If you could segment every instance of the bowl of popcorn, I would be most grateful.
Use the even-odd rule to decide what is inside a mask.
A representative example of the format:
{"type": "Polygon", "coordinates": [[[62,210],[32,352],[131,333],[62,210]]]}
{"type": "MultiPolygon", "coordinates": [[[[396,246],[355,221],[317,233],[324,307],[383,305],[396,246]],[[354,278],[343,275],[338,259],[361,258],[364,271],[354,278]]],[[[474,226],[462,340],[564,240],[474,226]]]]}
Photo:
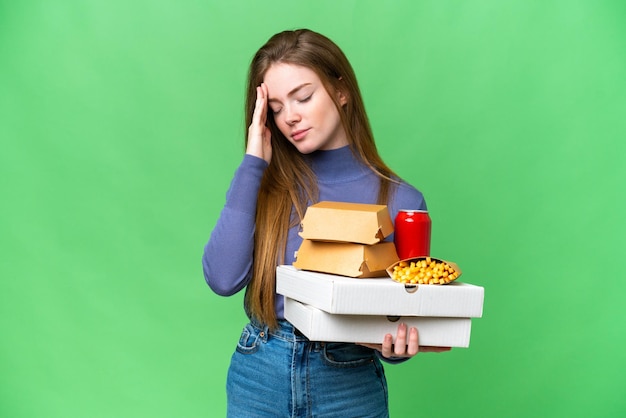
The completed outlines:
{"type": "Polygon", "coordinates": [[[440,259],[427,256],[401,260],[388,267],[386,270],[389,275],[394,281],[407,285],[421,284],[442,285],[450,283],[457,279],[462,273],[457,264],[440,259]]]}

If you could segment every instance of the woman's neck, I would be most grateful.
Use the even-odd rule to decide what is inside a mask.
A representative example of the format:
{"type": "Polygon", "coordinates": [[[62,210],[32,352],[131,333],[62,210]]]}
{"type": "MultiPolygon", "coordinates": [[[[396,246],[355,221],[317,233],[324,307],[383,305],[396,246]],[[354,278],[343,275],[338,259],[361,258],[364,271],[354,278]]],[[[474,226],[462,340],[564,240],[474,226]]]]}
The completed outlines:
{"type": "Polygon", "coordinates": [[[370,172],[369,168],[356,158],[348,145],[334,150],[319,150],[305,156],[305,158],[312,168],[319,181],[323,183],[335,183],[354,179],[362,176],[370,172]]]}

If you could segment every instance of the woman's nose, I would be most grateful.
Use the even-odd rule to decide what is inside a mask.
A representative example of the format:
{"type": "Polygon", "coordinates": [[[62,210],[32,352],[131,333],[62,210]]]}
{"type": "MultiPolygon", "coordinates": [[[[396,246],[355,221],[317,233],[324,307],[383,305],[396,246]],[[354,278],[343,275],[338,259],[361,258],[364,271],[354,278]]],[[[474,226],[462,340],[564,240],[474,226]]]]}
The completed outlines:
{"type": "Polygon", "coordinates": [[[287,124],[292,125],[300,121],[301,117],[300,113],[296,111],[297,110],[290,106],[285,109],[285,119],[287,124]]]}

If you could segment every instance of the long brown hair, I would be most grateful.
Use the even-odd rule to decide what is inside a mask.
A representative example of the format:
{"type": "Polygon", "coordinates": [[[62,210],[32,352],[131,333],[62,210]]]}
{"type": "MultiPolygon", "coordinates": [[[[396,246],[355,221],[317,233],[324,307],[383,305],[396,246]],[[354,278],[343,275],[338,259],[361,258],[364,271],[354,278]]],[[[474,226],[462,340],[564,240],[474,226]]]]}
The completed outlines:
{"type": "MultiPolygon", "coordinates": [[[[270,163],[264,174],[258,196],[252,279],[246,290],[245,302],[247,311],[259,321],[273,328],[277,325],[275,310],[275,274],[277,265],[284,263],[288,229],[300,222],[308,204],[318,201],[318,190],[315,175],[297,150],[281,133],[269,111],[267,124],[271,132],[272,156],[270,163]]],[[[386,205],[396,176],[383,161],[378,153],[354,72],[347,58],[337,45],[321,34],[305,29],[278,33],[270,38],[254,56],[249,68],[245,112],[245,132],[251,123],[256,99],[256,87],[260,85],[268,69],[274,63],[285,63],[307,67],[315,72],[334,101],[340,115],[342,124],[352,151],[357,158],[372,169],[381,178],[377,203],[386,205]],[[335,94],[329,93],[340,91],[346,95],[347,103],[342,106],[335,94]]]]}

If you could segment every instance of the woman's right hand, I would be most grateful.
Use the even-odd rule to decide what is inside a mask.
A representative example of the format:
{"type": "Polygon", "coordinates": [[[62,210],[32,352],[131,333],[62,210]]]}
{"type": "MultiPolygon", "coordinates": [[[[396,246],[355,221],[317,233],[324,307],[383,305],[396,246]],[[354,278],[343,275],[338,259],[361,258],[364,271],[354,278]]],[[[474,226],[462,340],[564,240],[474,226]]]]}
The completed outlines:
{"type": "Polygon", "coordinates": [[[248,136],[246,153],[263,159],[269,164],[271,160],[272,153],[271,140],[271,134],[270,129],[266,126],[268,107],[268,95],[267,86],[263,83],[256,88],[257,98],[251,124],[248,128],[248,136]]]}

